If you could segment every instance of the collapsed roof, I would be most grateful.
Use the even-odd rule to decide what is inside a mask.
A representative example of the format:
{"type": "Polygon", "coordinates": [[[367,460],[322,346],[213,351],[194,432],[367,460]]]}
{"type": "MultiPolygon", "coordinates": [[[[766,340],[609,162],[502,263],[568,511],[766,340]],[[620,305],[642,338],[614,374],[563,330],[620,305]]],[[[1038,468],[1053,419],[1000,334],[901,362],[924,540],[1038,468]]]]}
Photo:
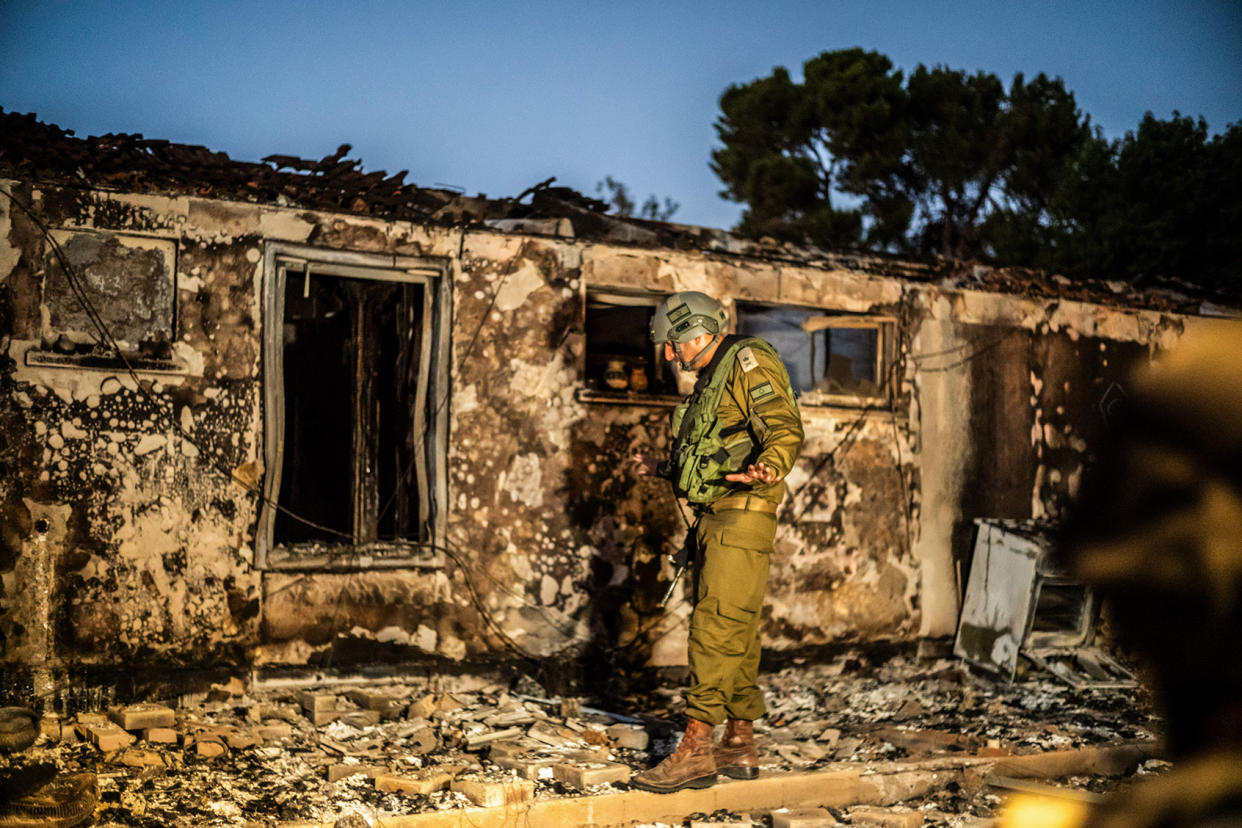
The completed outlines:
{"type": "Polygon", "coordinates": [[[961,261],[916,262],[875,253],[828,251],[812,246],[742,238],[722,230],[607,214],[608,205],[546,179],[513,198],[492,199],[405,182],[408,172],[364,171],[361,160],[346,158],[352,147],[345,143],[319,161],[274,153],[257,162],[240,161],[205,147],[147,138],[138,133],[116,133],[80,138],[71,130],[39,121],[36,115],[0,110],[0,175],[18,179],[127,192],[175,194],[367,215],[383,219],[435,224],[491,227],[505,231],[563,236],[650,247],[664,247],[839,268],[916,281],[1048,299],[1064,299],[1190,313],[1216,314],[1224,312],[1215,302],[1237,305],[1182,281],[1141,289],[1125,283],[1073,279],[1024,268],[996,267],[961,261]]]}

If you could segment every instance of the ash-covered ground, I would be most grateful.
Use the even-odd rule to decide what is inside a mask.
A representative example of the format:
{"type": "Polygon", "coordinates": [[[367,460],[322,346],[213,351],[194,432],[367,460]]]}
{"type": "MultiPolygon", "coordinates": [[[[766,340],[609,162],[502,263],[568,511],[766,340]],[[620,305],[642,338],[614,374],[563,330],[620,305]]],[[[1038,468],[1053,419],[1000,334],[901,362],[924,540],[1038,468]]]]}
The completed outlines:
{"type": "MultiPolygon", "coordinates": [[[[147,699],[171,707],[171,728],[134,728],[128,737],[84,711],[71,718],[43,717],[43,734],[30,749],[0,759],[4,769],[47,762],[63,773],[92,772],[98,775],[100,798],[93,824],[107,827],[268,826],[297,821],[359,826],[390,816],[487,804],[488,783],[524,784],[531,799],[578,796],[628,788],[627,773],[644,769],[671,751],[681,730],[679,689],[651,680],[609,680],[609,697],[556,698],[531,678],[504,679],[494,673],[482,676],[439,676],[381,682],[340,680],[315,686],[234,680],[180,699],[147,699]],[[592,783],[589,770],[615,780],[592,783]],[[561,764],[584,772],[564,774],[561,764]]],[[[1007,756],[1158,738],[1161,725],[1144,690],[1077,691],[1047,675],[1032,674],[1009,686],[973,672],[955,659],[916,660],[912,652],[878,655],[852,650],[823,663],[790,664],[761,676],[770,712],[755,727],[764,774],[963,755],[1007,756]]],[[[986,825],[1004,792],[950,785],[903,806],[923,813],[926,825],[986,825]]],[[[1126,786],[1132,779],[1085,777],[1058,780],[1056,784],[1094,793],[1126,786]]],[[[1139,766],[1138,774],[1157,772],[1166,764],[1154,759],[1139,766]]],[[[125,705],[111,707],[112,719],[123,724],[125,705]]],[[[770,821],[762,813],[737,816],[770,821]]],[[[849,812],[835,814],[848,825],[849,812]]]]}

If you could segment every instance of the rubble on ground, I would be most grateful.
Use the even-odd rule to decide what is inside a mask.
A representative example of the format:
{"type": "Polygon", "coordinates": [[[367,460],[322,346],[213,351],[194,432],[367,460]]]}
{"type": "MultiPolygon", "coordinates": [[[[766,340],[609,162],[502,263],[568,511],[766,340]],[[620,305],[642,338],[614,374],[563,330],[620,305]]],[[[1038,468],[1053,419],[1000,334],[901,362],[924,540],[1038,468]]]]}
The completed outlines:
{"type": "MultiPolygon", "coordinates": [[[[64,772],[98,774],[97,826],[264,826],[297,821],[363,825],[388,815],[517,803],[627,788],[630,775],[672,751],[680,728],[681,697],[669,688],[604,701],[549,698],[528,679],[517,685],[471,677],[439,677],[430,681],[251,687],[238,680],[194,696],[43,716],[39,741],[23,753],[0,758],[0,767],[48,761],[64,772]]],[[[1144,697],[1113,691],[1077,691],[1047,679],[1000,686],[951,660],[921,661],[900,654],[876,662],[855,651],[826,664],[795,664],[761,677],[770,711],[754,728],[764,774],[946,755],[1006,756],[1154,738],[1160,724],[1144,697]]],[[[929,824],[961,826],[992,815],[1001,797],[986,787],[970,792],[950,787],[925,800],[905,804],[929,824]]],[[[690,822],[736,824],[762,815],[695,815],[690,822]]],[[[1084,790],[1101,790],[1116,783],[1086,777],[1065,783],[1084,790]]],[[[1163,765],[1149,761],[1139,772],[1159,772],[1163,765]]]]}

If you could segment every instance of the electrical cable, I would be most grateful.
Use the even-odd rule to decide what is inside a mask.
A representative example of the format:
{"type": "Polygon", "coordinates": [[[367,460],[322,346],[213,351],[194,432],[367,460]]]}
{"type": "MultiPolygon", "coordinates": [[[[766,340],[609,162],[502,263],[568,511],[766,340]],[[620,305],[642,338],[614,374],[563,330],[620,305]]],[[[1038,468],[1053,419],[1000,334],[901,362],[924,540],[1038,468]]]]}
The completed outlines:
{"type": "MultiPolygon", "coordinates": [[[[168,419],[169,423],[180,436],[199,450],[199,456],[210,457],[210,452],[191,435],[186,432],[139,376],[81,285],[63,250],[49,229],[31,209],[7,190],[0,188],[10,201],[25,213],[51,245],[79,304],[99,333],[98,344],[106,343],[121,362],[143,397],[168,419]]],[[[209,460],[207,465],[260,499],[262,503],[307,526],[352,541],[353,536],[303,517],[266,497],[260,489],[238,478],[234,472],[215,460],[209,460]]],[[[536,657],[516,644],[498,625],[484,606],[468,574],[469,569],[451,549],[439,547],[455,561],[463,575],[474,604],[485,622],[508,647],[525,659],[539,661],[536,657]]],[[[467,350],[469,356],[503,284],[502,278],[467,350]]],[[[447,390],[437,412],[448,402],[447,390]]],[[[338,610],[344,594],[343,589],[337,603],[338,610]]]]}
{"type": "MultiPolygon", "coordinates": [[[[211,453],[180,425],[169,411],[165,411],[165,403],[155,396],[149,387],[138,375],[137,370],[123,351],[85,291],[58,242],[44,223],[30,208],[6,189],[0,188],[0,192],[28,216],[51,246],[76,298],[87,316],[99,333],[98,344],[110,348],[115,356],[122,364],[141,395],[167,418],[169,424],[181,438],[195,447],[201,457],[211,458],[211,453]]],[[[207,459],[207,465],[227,477],[249,493],[256,496],[266,505],[307,526],[352,540],[352,536],[308,519],[267,498],[260,489],[237,477],[234,471],[222,465],[222,461],[207,459]]]]}

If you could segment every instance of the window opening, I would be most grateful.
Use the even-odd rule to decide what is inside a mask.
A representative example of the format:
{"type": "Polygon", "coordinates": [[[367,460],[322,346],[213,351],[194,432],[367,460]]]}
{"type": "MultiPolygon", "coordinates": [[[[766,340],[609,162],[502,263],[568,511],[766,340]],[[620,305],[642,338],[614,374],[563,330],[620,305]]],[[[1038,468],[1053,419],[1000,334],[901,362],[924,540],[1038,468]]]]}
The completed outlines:
{"type": "Polygon", "coordinates": [[[649,332],[652,315],[665,296],[652,294],[636,295],[587,291],[585,327],[586,339],[586,385],[588,390],[599,397],[623,399],[635,397],[655,397],[679,394],[673,368],[664,361],[661,348],[650,341],[649,332]]]}
{"type": "Polygon", "coordinates": [[[884,332],[890,321],[877,317],[825,314],[824,310],[792,306],[771,306],[749,303],[737,303],[738,330],[741,334],[760,337],[775,347],[787,369],[793,386],[804,404],[857,404],[861,401],[881,400],[887,393],[884,371],[886,342],[884,332]]]}
{"type": "Polygon", "coordinates": [[[279,340],[267,342],[268,375],[279,381],[268,389],[269,466],[280,470],[267,481],[266,496],[282,508],[264,511],[265,564],[286,567],[439,563],[434,552],[436,503],[443,499],[444,428],[438,408],[429,402],[448,380],[438,355],[448,351],[436,309],[444,283],[436,271],[423,274],[341,264],[276,258],[274,290],[269,292],[269,309],[279,321],[279,340]],[[317,523],[311,526],[288,513],[317,523]]]}

